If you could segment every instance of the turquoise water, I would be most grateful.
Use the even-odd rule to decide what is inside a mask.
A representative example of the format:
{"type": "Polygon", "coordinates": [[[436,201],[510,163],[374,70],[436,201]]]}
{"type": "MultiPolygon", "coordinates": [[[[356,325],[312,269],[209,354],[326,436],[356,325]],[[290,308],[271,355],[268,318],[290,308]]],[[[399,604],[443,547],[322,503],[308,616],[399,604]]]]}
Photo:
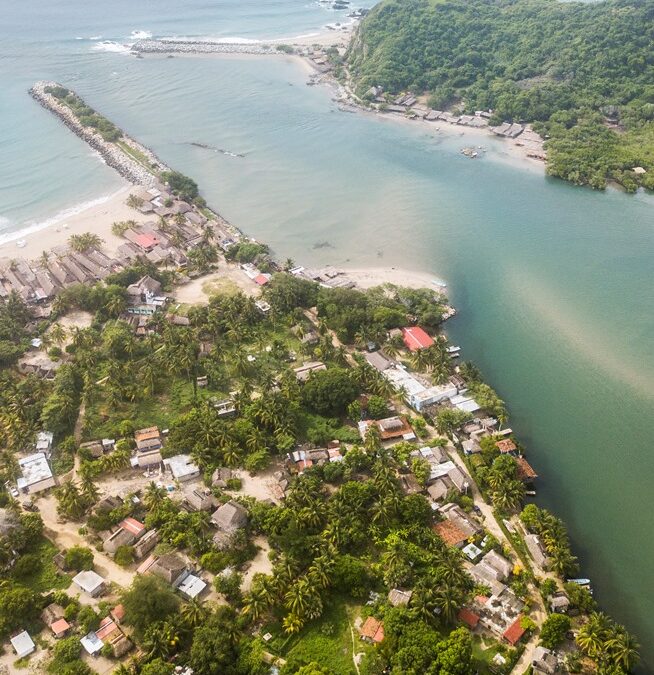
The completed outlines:
{"type": "Polygon", "coordinates": [[[1,46],[2,114],[0,180],[0,214],[11,221],[4,229],[51,216],[53,212],[112,191],[120,183],[82,144],[23,93],[35,79],[54,78],[70,84],[94,106],[153,149],[168,163],[196,178],[210,203],[245,231],[270,243],[279,254],[310,264],[395,265],[424,270],[447,279],[459,315],[448,328],[466,356],[476,361],[509,404],[513,425],[529,448],[529,459],[542,476],[538,500],[566,519],[586,575],[591,577],[602,605],[639,634],[651,673],[654,636],[654,593],[649,564],[654,555],[654,522],[649,495],[654,466],[649,427],[654,399],[654,221],[652,197],[579,189],[515,167],[504,157],[502,143],[483,138],[488,154],[477,162],[458,154],[469,141],[417,127],[338,111],[326,88],[306,86],[304,69],[286,58],[145,58],[93,50],[94,41],[74,39],[99,35],[121,42],[135,29],[162,34],[232,36],[269,38],[312,32],[335,17],[317,5],[280,0],[275,2],[186,3],[182,19],[169,3],[147,3],[134,10],[130,4],[112,2],[87,17],[82,3],[57,3],[57,9],[14,8],[1,46]],[[193,146],[194,141],[246,155],[238,159],[193,146]],[[331,248],[313,248],[326,240],[331,248]]]}

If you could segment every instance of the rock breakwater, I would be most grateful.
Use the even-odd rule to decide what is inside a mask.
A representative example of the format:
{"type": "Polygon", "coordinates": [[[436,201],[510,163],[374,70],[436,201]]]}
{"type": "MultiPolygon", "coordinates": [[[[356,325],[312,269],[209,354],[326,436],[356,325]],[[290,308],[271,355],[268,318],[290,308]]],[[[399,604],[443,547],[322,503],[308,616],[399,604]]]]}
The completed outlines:
{"type": "Polygon", "coordinates": [[[29,91],[30,95],[42,106],[57,116],[67,127],[101,156],[105,163],[116,171],[124,178],[135,185],[154,186],[157,181],[156,172],[170,170],[151,151],[138,143],[122,132],[121,142],[137,156],[143,158],[143,163],[132,157],[116,143],[105,140],[100,133],[93,128],[82,124],[72,110],[53,95],[47,92],[48,88],[61,86],[54,82],[38,82],[29,91]],[[148,162],[151,168],[145,167],[148,162]]]}
{"type": "Polygon", "coordinates": [[[193,54],[251,54],[260,55],[283,54],[287,51],[279,46],[256,43],[224,43],[212,41],[197,41],[166,39],[158,40],[140,40],[133,44],[130,51],[137,54],[150,53],[170,54],[170,53],[193,54]]]}

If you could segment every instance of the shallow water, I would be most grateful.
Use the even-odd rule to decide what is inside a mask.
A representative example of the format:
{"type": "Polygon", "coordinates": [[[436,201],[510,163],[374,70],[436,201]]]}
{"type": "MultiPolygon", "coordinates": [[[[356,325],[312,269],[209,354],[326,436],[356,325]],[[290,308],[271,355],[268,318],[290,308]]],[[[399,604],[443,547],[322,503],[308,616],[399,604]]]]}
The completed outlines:
{"type": "Polygon", "coordinates": [[[133,58],[122,53],[92,50],[93,42],[74,38],[103,35],[105,39],[127,39],[134,29],[155,33],[263,38],[311,32],[334,16],[316,5],[280,0],[273,2],[186,3],[182,19],[175,12],[173,3],[109,3],[89,17],[79,2],[58,3],[56,11],[32,2],[31,16],[51,14],[19,37],[16,32],[28,11],[10,21],[11,43],[2,45],[3,121],[9,114],[12,123],[1,128],[0,214],[15,224],[49,216],[55,211],[115,189],[119,181],[80,141],[27,98],[24,92],[35,79],[54,78],[74,87],[87,101],[158,153],[163,160],[197,179],[210,204],[248,233],[267,242],[281,255],[309,264],[396,265],[428,271],[446,279],[460,313],[448,329],[467,357],[477,362],[510,406],[511,424],[528,447],[530,461],[541,475],[538,501],[565,518],[583,563],[582,574],[591,577],[602,605],[639,634],[651,670],[654,635],[654,598],[649,568],[654,552],[654,520],[648,496],[654,463],[648,426],[654,401],[654,219],[651,196],[582,190],[504,162],[502,142],[484,138],[486,157],[473,161],[460,156],[460,148],[472,141],[368,116],[339,112],[326,88],[305,86],[306,72],[289,58],[133,58]],[[235,157],[190,145],[197,142],[245,156],[235,157]],[[330,247],[315,249],[317,242],[329,242],[330,247]]]}

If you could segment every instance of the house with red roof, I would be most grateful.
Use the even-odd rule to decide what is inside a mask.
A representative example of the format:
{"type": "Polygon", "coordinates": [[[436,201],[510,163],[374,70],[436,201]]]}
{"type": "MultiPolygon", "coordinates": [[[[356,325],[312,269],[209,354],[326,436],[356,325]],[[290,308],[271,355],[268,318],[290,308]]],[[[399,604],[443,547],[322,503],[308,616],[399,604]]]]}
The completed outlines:
{"type": "Polygon", "coordinates": [[[457,616],[459,620],[472,630],[476,628],[480,620],[480,616],[468,608],[462,607],[457,616]]]}
{"type": "Polygon", "coordinates": [[[371,616],[368,617],[359,630],[362,639],[375,643],[380,643],[384,638],[384,631],[383,622],[371,616]]]}
{"type": "Polygon", "coordinates": [[[501,637],[512,646],[515,646],[520,640],[526,631],[522,626],[521,623],[523,617],[519,616],[505,631],[501,637]]]}
{"type": "Polygon", "coordinates": [[[412,352],[431,347],[434,343],[434,340],[420,327],[415,326],[413,327],[402,328],[402,332],[403,340],[407,348],[412,352]]]}
{"type": "Polygon", "coordinates": [[[159,238],[152,233],[138,233],[134,238],[134,243],[135,243],[146,252],[150,251],[160,244],[159,238]]]}

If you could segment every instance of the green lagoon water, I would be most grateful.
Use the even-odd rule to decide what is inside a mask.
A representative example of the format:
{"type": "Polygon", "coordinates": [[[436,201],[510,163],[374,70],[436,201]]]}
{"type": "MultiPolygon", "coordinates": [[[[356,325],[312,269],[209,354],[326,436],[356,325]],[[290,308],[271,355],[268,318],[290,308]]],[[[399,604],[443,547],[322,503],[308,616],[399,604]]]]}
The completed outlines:
{"type": "MultiPolygon", "coordinates": [[[[476,361],[510,407],[511,424],[527,447],[530,461],[541,475],[538,501],[566,519],[585,575],[591,577],[601,605],[639,634],[646,660],[644,672],[654,672],[654,588],[649,565],[654,556],[654,521],[650,493],[654,467],[650,426],[654,401],[654,200],[648,196],[582,190],[519,168],[507,158],[503,143],[483,136],[473,142],[488,148],[483,159],[472,161],[459,154],[471,140],[439,135],[436,130],[338,111],[327,88],[305,86],[306,71],[288,58],[132,58],[124,54],[95,51],[71,37],[71,42],[53,41],[54,58],[38,63],[6,57],[12,65],[9,87],[14,104],[22,106],[20,131],[0,131],[6,180],[0,203],[7,231],[48,213],[71,205],[116,189],[119,181],[76,138],[21,95],[33,80],[50,76],[72,85],[91,104],[158,153],[163,160],[197,179],[210,204],[245,232],[269,243],[281,257],[290,256],[305,264],[396,266],[425,271],[446,279],[459,314],[447,328],[468,359],[476,361]],[[246,155],[239,159],[191,145],[192,141],[246,155]]],[[[292,25],[277,17],[274,29],[265,30],[267,20],[256,14],[257,3],[246,3],[251,13],[226,27],[212,23],[216,35],[272,36],[303,32],[324,18],[305,9],[292,25]]],[[[116,28],[111,35],[123,35],[136,28],[169,33],[143,21],[116,28]]],[[[282,0],[258,5],[295,8],[299,4],[282,0]]],[[[161,23],[173,9],[164,4],[157,13],[161,23]]],[[[88,20],[87,36],[104,32],[88,20]]]]}

